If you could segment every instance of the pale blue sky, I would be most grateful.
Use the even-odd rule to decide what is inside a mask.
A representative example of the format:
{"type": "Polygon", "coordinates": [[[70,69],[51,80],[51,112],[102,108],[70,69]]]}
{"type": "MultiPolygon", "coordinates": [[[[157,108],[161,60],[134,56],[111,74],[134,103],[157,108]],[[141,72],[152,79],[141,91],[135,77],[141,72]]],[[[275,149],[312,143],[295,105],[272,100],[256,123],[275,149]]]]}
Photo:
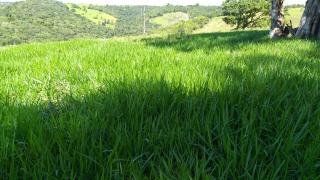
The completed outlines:
{"type": "MultiPolygon", "coordinates": [[[[222,1],[223,0],[60,0],[67,3],[73,2],[71,3],[91,4],[101,4],[120,5],[164,5],[168,3],[172,4],[185,5],[190,5],[198,3],[202,5],[221,5],[222,1]]],[[[285,0],[286,4],[303,4],[307,1],[305,0],[285,0]]],[[[0,0],[0,2],[13,2],[18,0],[0,0]]]]}

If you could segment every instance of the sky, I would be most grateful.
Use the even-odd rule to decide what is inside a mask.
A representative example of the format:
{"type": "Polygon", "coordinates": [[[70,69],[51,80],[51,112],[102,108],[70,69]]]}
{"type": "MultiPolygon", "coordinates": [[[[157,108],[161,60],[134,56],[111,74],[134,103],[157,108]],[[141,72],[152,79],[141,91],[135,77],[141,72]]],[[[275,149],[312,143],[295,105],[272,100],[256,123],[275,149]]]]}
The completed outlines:
{"type": "MultiPolygon", "coordinates": [[[[119,5],[164,5],[170,3],[170,4],[181,5],[191,5],[199,3],[199,4],[204,5],[221,5],[221,4],[223,0],[59,0],[66,3],[70,3],[89,4],[100,4],[119,5]]],[[[287,4],[303,4],[307,1],[305,0],[285,0],[286,5],[287,4]]],[[[13,2],[18,0],[0,0],[0,2],[13,2]]]]}

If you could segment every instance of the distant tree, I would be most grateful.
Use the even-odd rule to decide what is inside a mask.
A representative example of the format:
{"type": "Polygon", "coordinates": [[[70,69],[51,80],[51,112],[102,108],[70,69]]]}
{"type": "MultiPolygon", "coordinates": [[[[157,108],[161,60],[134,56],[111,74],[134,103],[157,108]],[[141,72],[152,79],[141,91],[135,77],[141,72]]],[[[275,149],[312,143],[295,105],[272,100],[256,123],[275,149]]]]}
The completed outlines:
{"type": "Polygon", "coordinates": [[[228,24],[235,26],[236,29],[245,29],[251,27],[261,27],[268,20],[269,16],[270,3],[269,0],[225,0],[222,7],[224,17],[223,20],[228,24]]]}

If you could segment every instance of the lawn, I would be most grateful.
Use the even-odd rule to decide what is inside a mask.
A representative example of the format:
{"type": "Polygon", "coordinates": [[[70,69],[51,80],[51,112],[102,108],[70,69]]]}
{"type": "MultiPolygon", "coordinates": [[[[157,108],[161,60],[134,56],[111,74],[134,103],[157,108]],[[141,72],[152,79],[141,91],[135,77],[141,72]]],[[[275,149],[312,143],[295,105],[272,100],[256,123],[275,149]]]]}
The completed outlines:
{"type": "Polygon", "coordinates": [[[268,31],[248,31],[192,35],[179,38],[154,38],[131,41],[117,40],[80,40],[13,46],[0,50],[0,179],[7,179],[191,179],[213,179],[217,177],[224,179],[320,179],[320,93],[319,89],[320,81],[319,43],[315,41],[298,40],[294,39],[273,41],[268,39],[268,31]]]}

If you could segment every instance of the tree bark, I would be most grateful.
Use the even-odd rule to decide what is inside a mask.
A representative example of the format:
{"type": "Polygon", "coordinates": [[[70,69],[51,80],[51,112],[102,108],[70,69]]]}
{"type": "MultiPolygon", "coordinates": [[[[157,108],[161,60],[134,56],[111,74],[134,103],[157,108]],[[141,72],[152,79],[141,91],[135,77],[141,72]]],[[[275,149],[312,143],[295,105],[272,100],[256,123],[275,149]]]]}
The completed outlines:
{"type": "Polygon", "coordinates": [[[284,20],[284,4],[283,6],[284,0],[272,0],[271,15],[271,21],[270,36],[271,38],[275,38],[282,37],[283,36],[284,20]]]}
{"type": "Polygon", "coordinates": [[[308,38],[313,37],[320,38],[320,0],[308,0],[305,7],[305,10],[300,22],[300,26],[296,34],[296,37],[301,38],[308,38]]]}

